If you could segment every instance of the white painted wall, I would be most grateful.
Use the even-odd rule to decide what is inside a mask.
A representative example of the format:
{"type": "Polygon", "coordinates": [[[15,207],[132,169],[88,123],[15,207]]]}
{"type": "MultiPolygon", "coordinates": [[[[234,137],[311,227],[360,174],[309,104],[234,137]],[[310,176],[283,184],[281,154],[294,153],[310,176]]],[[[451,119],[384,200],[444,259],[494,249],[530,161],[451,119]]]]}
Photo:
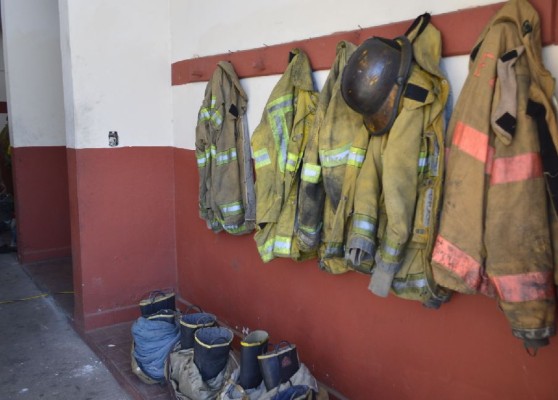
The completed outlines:
{"type": "MultiPolygon", "coordinates": [[[[6,72],[6,97],[9,103],[11,130],[14,146],[66,146],[74,148],[108,148],[108,131],[119,131],[120,146],[172,146],[193,149],[197,113],[206,83],[200,83],[170,87],[170,62],[181,59],[292,41],[339,31],[384,24],[414,17],[426,10],[435,14],[492,3],[498,0],[424,0],[420,2],[409,0],[393,0],[386,2],[346,0],[341,8],[334,0],[278,0],[272,3],[255,0],[238,0],[234,2],[219,0],[97,0],[89,2],[66,0],[1,0],[6,72]],[[321,14],[315,17],[318,6],[321,14]]],[[[242,82],[250,98],[248,120],[250,132],[257,126],[267,97],[279,76],[246,79],[242,82]]],[[[456,98],[467,71],[467,57],[455,57],[444,60],[456,98]]],[[[553,74],[558,76],[558,46],[551,46],[544,49],[545,62],[553,74]]],[[[323,84],[327,71],[314,74],[319,88],[323,84]]],[[[2,101],[2,85],[0,81],[0,101],[2,101]]]]}
{"type": "Polygon", "coordinates": [[[3,50],[6,74],[6,88],[8,105],[11,142],[14,147],[35,146],[65,146],[65,136],[61,65],[58,10],[57,0],[1,0],[2,24],[4,46],[3,50]]]}
{"type": "Polygon", "coordinates": [[[176,61],[195,57],[253,48],[315,37],[341,31],[348,31],[411,19],[425,12],[439,14],[472,7],[501,2],[501,0],[372,0],[277,0],[271,1],[249,0],[171,0],[172,61],[176,61]]]}
{"type": "MultiPolygon", "coordinates": [[[[0,34],[0,102],[7,102],[6,82],[5,77],[5,67],[3,49],[3,36],[1,31],[0,34]]],[[[7,121],[7,113],[0,113],[0,129],[2,129],[7,121]]]]}
{"type": "Polygon", "coordinates": [[[108,131],[118,131],[120,146],[173,146],[170,59],[170,21],[168,0],[101,0],[89,1],[59,0],[61,27],[61,42],[64,77],[64,92],[67,115],[66,123],[67,137],[67,146],[73,148],[108,148],[108,131]]]}
{"type": "Polygon", "coordinates": [[[5,76],[5,67],[3,49],[4,48],[3,41],[3,35],[1,31],[0,32],[0,101],[6,101],[7,99],[5,76]]]}
{"type": "MultiPolygon", "coordinates": [[[[499,2],[491,0],[424,0],[419,2],[411,0],[372,1],[346,0],[342,3],[332,0],[278,0],[270,3],[254,0],[238,0],[234,2],[219,0],[170,0],[172,45],[172,62],[195,57],[247,49],[304,39],[336,32],[381,25],[404,20],[410,20],[427,11],[433,14],[439,14],[499,2]],[[318,19],[316,12],[317,7],[320,11],[318,19]]],[[[187,149],[195,149],[195,128],[197,121],[197,114],[203,98],[206,83],[195,83],[172,87],[175,147],[187,149]]],[[[249,132],[253,132],[260,120],[268,96],[280,75],[243,79],[241,83],[249,96],[248,121],[249,132]]],[[[453,100],[457,99],[468,72],[468,55],[445,58],[443,64],[452,88],[453,100]]],[[[547,46],[542,53],[547,67],[554,75],[558,77],[558,46],[547,46]]],[[[314,74],[317,89],[321,89],[328,71],[319,71],[314,74]]]]}

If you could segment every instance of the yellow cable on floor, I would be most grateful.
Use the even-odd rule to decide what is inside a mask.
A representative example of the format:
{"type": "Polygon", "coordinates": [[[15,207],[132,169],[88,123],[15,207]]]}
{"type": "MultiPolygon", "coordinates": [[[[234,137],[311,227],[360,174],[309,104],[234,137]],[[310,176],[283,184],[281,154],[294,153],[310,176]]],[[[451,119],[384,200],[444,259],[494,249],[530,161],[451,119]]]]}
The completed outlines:
{"type": "Polygon", "coordinates": [[[8,304],[18,302],[36,299],[46,297],[52,294],[74,294],[74,292],[72,291],[59,291],[61,292],[47,293],[42,293],[38,295],[32,296],[27,297],[19,299],[6,300],[0,301],[0,305],[4,304],[8,304]]]}

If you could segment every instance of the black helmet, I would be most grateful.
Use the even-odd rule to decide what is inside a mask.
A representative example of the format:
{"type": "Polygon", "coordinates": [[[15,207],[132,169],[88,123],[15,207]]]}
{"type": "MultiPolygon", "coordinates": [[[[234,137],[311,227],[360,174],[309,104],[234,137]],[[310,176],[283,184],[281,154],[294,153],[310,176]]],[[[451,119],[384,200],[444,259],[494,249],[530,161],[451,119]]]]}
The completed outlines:
{"type": "Polygon", "coordinates": [[[402,36],[393,40],[377,37],[369,38],[360,45],[350,57],[344,69],[341,84],[341,93],[347,104],[355,111],[363,115],[365,126],[372,135],[382,135],[390,129],[395,119],[398,109],[400,96],[409,74],[412,57],[412,45],[406,37],[402,36]]]}

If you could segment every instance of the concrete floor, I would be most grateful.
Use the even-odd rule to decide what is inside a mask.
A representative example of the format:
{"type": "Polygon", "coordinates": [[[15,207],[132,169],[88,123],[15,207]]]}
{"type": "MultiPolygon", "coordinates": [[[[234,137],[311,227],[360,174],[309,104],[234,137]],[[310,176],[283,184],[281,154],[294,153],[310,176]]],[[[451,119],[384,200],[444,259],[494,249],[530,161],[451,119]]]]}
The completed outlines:
{"type": "Polygon", "coordinates": [[[34,298],[22,301],[8,303],[4,301],[33,297],[43,294],[18,263],[14,253],[0,254],[0,400],[20,399],[125,400],[131,398],[119,385],[101,361],[76,333],[71,326],[67,315],[51,296],[34,298]]]}

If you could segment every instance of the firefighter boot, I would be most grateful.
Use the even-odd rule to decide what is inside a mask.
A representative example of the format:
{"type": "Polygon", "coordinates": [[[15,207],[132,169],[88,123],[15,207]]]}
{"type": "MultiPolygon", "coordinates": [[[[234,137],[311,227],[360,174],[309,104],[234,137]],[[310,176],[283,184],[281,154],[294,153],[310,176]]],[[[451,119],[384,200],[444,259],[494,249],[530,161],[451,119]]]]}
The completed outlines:
{"type": "Polygon", "coordinates": [[[216,377],[226,366],[229,356],[230,346],[233,339],[233,334],[231,330],[223,327],[208,327],[199,329],[195,331],[194,354],[194,362],[199,371],[203,381],[207,381],[216,377]]]}
{"type": "Polygon", "coordinates": [[[188,314],[184,314],[180,319],[179,323],[181,334],[180,338],[181,346],[182,350],[193,348],[195,343],[194,337],[196,330],[201,328],[208,327],[215,325],[216,321],[215,315],[203,312],[200,312],[188,314]]]}
{"type": "Polygon", "coordinates": [[[268,333],[262,330],[256,330],[247,335],[241,343],[239,383],[242,388],[247,389],[251,389],[256,387],[262,382],[262,377],[259,366],[257,356],[266,352],[268,343],[268,333]]]}

